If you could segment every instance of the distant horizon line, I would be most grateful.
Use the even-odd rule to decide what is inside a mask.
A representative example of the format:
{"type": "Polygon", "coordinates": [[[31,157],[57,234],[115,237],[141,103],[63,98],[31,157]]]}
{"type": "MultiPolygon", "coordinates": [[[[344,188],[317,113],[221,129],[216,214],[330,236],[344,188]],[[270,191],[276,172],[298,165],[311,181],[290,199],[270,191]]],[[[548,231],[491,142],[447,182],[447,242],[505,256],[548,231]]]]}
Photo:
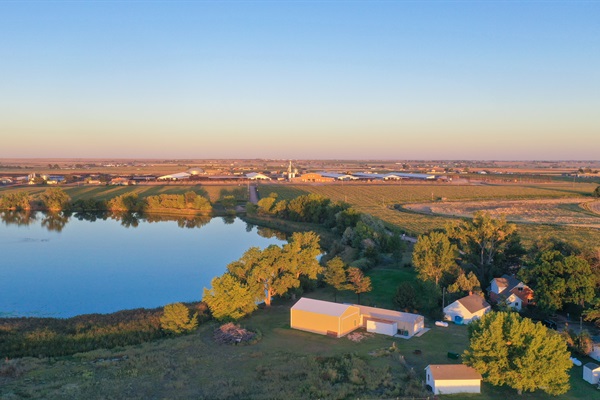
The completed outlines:
{"type": "Polygon", "coordinates": [[[538,159],[534,158],[530,159],[493,159],[477,158],[471,159],[461,158],[453,159],[433,158],[429,159],[425,158],[406,159],[400,158],[284,158],[262,157],[239,158],[231,157],[194,158],[186,157],[175,158],[171,157],[112,157],[108,156],[102,157],[4,157],[0,156],[0,161],[49,160],[57,161],[64,160],[72,161],[77,160],[85,161],[106,160],[148,161],[196,161],[219,160],[238,160],[249,161],[253,160],[262,161],[329,161],[358,161],[377,162],[381,161],[392,162],[420,162],[424,161],[447,162],[473,162],[477,161],[496,162],[600,162],[600,159],[538,159]]]}

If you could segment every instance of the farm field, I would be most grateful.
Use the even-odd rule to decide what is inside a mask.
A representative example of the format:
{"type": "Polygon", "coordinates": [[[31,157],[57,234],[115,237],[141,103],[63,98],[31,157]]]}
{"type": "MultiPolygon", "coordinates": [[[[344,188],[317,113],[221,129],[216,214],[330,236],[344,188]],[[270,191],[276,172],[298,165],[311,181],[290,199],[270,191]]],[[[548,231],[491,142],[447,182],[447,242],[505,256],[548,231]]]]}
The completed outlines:
{"type": "MultiPolygon", "coordinates": [[[[100,200],[108,200],[114,197],[127,193],[136,193],[141,197],[145,197],[162,194],[182,194],[189,191],[194,191],[199,194],[209,198],[213,203],[228,195],[233,195],[240,201],[247,201],[248,197],[247,192],[246,185],[170,185],[165,185],[110,186],[105,185],[65,186],[60,187],[74,200],[94,198],[100,200]]],[[[21,186],[19,187],[12,187],[0,188],[0,195],[14,191],[26,191],[35,197],[50,187],[48,186],[37,186],[33,187],[21,186]]]]}
{"type": "MultiPolygon", "coordinates": [[[[319,184],[289,185],[265,184],[260,186],[261,196],[265,196],[272,192],[277,193],[280,199],[290,199],[302,194],[315,193],[328,197],[335,201],[346,201],[360,211],[374,216],[415,236],[433,229],[444,227],[447,223],[455,221],[457,217],[446,215],[427,215],[394,208],[394,206],[421,202],[438,203],[434,200],[442,198],[446,201],[523,200],[530,199],[581,199],[581,202],[592,201],[590,195],[597,185],[592,183],[559,183],[531,185],[458,185],[433,183],[429,184],[345,184],[319,184]]],[[[519,232],[526,245],[539,238],[555,236],[587,246],[597,247],[600,242],[600,230],[594,228],[563,225],[534,223],[518,223],[519,232]]]]}
{"type": "Polygon", "coordinates": [[[488,212],[494,217],[506,216],[507,220],[514,222],[583,226],[600,228],[600,216],[589,210],[595,201],[580,198],[566,199],[507,200],[450,202],[406,204],[402,208],[421,213],[465,217],[472,217],[475,212],[482,210],[488,212]]]}

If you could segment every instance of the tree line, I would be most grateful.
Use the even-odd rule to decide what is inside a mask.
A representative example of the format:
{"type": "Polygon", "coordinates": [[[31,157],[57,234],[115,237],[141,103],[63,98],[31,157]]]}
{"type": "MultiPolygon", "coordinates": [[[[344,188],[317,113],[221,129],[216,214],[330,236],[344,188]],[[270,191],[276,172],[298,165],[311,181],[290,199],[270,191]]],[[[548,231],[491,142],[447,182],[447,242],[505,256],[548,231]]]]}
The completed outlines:
{"type": "Polygon", "coordinates": [[[528,249],[523,247],[514,224],[509,223],[503,218],[494,219],[488,213],[477,212],[472,220],[465,220],[447,225],[445,229],[431,232],[420,236],[415,244],[412,260],[419,280],[433,282],[437,288],[443,287],[459,295],[468,291],[483,291],[490,283],[493,278],[506,274],[515,276],[532,288],[537,310],[546,315],[567,309],[582,311],[596,302],[598,288],[600,284],[600,252],[580,250],[573,245],[556,239],[541,239],[528,249]]]}
{"type": "Polygon", "coordinates": [[[53,212],[69,211],[84,212],[106,211],[121,212],[161,212],[173,210],[180,211],[192,211],[202,214],[210,214],[213,208],[211,203],[206,197],[199,195],[193,191],[189,191],[183,194],[162,194],[140,198],[137,193],[128,193],[117,196],[107,201],[95,199],[80,199],[73,201],[67,193],[61,188],[49,188],[40,194],[38,199],[34,200],[31,195],[23,191],[13,192],[0,196],[0,210],[23,211],[34,209],[41,209],[53,212]]]}

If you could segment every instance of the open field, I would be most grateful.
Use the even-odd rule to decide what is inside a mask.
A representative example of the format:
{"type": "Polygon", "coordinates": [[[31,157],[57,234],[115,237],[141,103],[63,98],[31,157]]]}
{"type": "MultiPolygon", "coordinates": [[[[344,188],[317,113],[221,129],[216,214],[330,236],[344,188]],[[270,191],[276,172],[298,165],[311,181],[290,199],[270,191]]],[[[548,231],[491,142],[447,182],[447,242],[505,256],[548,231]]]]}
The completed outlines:
{"type": "Polygon", "coordinates": [[[471,218],[475,212],[482,210],[490,213],[493,217],[497,218],[504,215],[509,221],[527,223],[568,225],[600,228],[600,215],[589,210],[598,202],[591,200],[578,198],[572,199],[565,199],[510,200],[447,202],[405,204],[402,208],[421,213],[467,217],[471,218]]]}
{"type": "MultiPolygon", "coordinates": [[[[400,355],[419,378],[424,380],[423,368],[430,363],[457,363],[447,358],[447,351],[462,353],[468,344],[467,327],[451,325],[447,328],[435,327],[430,320],[425,324],[432,329],[422,336],[408,340],[373,334],[357,344],[346,338],[337,339],[289,329],[289,309],[293,301],[278,301],[271,309],[258,310],[253,316],[242,321],[244,327],[262,332],[262,338],[257,344],[249,346],[216,345],[212,338],[213,322],[203,325],[191,335],[123,348],[95,351],[58,359],[23,358],[17,361],[21,374],[17,377],[0,377],[0,398],[13,399],[35,398],[88,399],[126,398],[131,399],[193,398],[204,399],[225,399],[236,398],[259,399],[295,399],[314,398],[314,393],[323,390],[319,398],[380,398],[362,394],[355,383],[345,382],[329,387],[321,372],[313,370],[318,361],[354,353],[361,364],[360,374],[369,372],[374,376],[389,374],[389,381],[401,384],[403,367],[400,355]],[[394,342],[398,351],[388,355],[376,354],[390,348],[394,342]]],[[[556,399],[592,399],[597,391],[581,379],[582,367],[573,367],[571,375],[572,391],[556,399]]],[[[496,399],[517,395],[515,390],[483,384],[481,395],[453,397],[458,398],[496,399]]],[[[409,276],[407,271],[373,270],[373,274],[390,281],[390,288],[409,276]]],[[[549,397],[542,393],[526,394],[518,397],[524,399],[544,399],[549,397]]],[[[326,289],[310,293],[309,297],[328,298],[330,292],[326,289]]]]}
{"type": "MultiPolygon", "coordinates": [[[[265,184],[260,186],[261,197],[267,195],[271,192],[277,193],[281,199],[290,199],[302,194],[315,193],[328,197],[336,201],[346,201],[362,212],[370,214],[413,235],[418,235],[433,229],[443,227],[450,222],[455,221],[457,217],[438,215],[428,215],[395,209],[393,205],[420,202],[431,202],[441,198],[450,201],[516,200],[537,199],[581,199],[582,203],[593,199],[589,196],[598,185],[587,183],[561,183],[533,185],[456,185],[435,183],[425,184],[410,184],[406,183],[396,184],[345,184],[335,184],[289,185],[265,184]]],[[[539,238],[554,236],[578,243],[583,246],[597,247],[600,242],[600,230],[593,228],[551,224],[527,224],[519,223],[519,232],[526,245],[539,238]]]]}
{"type": "MultiPolygon", "coordinates": [[[[113,186],[101,185],[63,186],[60,187],[74,200],[94,198],[100,200],[108,200],[114,197],[127,193],[136,193],[141,197],[145,197],[162,194],[182,194],[189,191],[193,191],[208,198],[213,203],[228,195],[233,195],[240,201],[247,201],[248,198],[246,185],[239,185],[235,184],[225,185],[171,185],[168,184],[164,185],[113,186]]],[[[0,188],[0,195],[14,191],[26,191],[35,197],[50,187],[48,186],[13,186],[9,187],[0,188]]]]}

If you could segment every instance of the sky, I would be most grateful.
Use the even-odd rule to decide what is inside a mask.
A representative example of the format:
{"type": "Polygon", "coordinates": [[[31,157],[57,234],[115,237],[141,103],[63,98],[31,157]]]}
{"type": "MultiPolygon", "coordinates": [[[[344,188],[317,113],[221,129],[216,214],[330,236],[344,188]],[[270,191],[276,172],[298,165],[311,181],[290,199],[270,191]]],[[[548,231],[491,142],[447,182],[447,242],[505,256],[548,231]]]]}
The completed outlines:
{"type": "Polygon", "coordinates": [[[0,159],[30,157],[59,158],[227,158],[344,159],[599,160],[600,134],[600,1],[83,1],[0,1],[0,159]]]}

